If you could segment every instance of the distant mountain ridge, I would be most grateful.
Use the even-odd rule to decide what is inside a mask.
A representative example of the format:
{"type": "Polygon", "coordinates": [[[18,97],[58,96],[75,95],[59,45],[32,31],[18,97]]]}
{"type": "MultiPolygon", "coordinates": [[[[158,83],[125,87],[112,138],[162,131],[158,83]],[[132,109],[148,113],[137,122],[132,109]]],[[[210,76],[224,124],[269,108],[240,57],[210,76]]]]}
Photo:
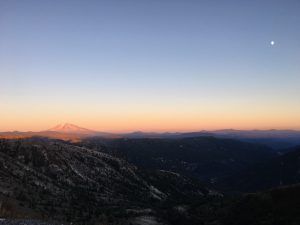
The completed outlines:
{"type": "Polygon", "coordinates": [[[192,132],[146,132],[140,131],[125,133],[111,133],[92,130],[69,123],[63,123],[44,131],[34,132],[20,132],[16,131],[12,132],[0,132],[0,138],[9,139],[22,138],[26,138],[35,136],[39,136],[64,140],[73,141],[80,141],[88,137],[92,137],[94,136],[106,138],[127,138],[131,139],[150,138],[172,139],[189,138],[195,137],[210,136],[218,138],[236,139],[242,141],[264,144],[276,150],[283,149],[287,149],[300,144],[300,131],[296,130],[277,130],[273,129],[269,130],[240,130],[228,129],[209,131],[204,130],[192,132]]]}

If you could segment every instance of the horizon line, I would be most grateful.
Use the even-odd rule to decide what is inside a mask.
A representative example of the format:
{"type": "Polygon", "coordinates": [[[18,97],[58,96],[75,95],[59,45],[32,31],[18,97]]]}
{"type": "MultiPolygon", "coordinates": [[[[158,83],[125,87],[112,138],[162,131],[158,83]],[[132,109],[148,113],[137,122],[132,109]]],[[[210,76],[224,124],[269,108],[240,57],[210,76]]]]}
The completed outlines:
{"type": "MultiPolygon", "coordinates": [[[[224,128],[216,129],[203,129],[183,130],[160,130],[162,131],[156,130],[144,130],[142,129],[118,131],[93,130],[88,128],[79,127],[85,129],[91,132],[98,133],[122,134],[131,133],[155,133],[159,134],[168,133],[188,133],[201,132],[205,133],[221,131],[241,131],[239,132],[246,131],[285,131],[300,132],[300,129],[285,129],[275,128],[257,129],[259,128],[247,129],[224,128]]],[[[21,133],[33,133],[50,132],[54,132],[61,133],[58,131],[54,131],[50,129],[38,130],[23,130],[25,131],[19,130],[0,130],[0,133],[12,133],[16,132],[21,133]]]]}

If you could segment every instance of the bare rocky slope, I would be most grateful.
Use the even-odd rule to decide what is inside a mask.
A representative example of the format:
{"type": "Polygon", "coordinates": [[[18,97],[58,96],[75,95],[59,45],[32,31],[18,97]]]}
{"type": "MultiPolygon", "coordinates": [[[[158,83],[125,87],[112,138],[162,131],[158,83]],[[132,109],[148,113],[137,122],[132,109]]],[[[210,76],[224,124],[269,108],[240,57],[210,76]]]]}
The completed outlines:
{"type": "Polygon", "coordinates": [[[96,223],[100,221],[109,224],[125,223],[124,221],[135,221],[140,216],[146,215],[155,217],[157,208],[161,207],[181,205],[191,200],[209,198],[215,196],[198,182],[173,173],[163,171],[149,172],[143,171],[123,160],[101,152],[82,147],[75,146],[65,142],[40,138],[18,140],[0,140],[0,217],[13,218],[34,218],[46,220],[74,222],[81,224],[96,223]]]}

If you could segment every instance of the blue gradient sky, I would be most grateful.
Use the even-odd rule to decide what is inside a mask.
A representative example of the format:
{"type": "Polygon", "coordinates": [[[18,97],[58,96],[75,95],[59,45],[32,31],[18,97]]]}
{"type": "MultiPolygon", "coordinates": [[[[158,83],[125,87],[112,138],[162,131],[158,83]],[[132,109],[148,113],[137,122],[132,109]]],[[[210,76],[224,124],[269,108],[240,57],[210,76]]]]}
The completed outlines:
{"type": "Polygon", "coordinates": [[[62,122],[70,122],[94,129],[110,131],[151,130],[194,130],[227,128],[248,129],[257,128],[300,129],[300,0],[223,1],[209,0],[205,1],[187,0],[148,0],[66,1],[0,0],[0,130],[35,130],[44,129],[62,122]],[[270,46],[272,40],[277,44],[270,46]]]}

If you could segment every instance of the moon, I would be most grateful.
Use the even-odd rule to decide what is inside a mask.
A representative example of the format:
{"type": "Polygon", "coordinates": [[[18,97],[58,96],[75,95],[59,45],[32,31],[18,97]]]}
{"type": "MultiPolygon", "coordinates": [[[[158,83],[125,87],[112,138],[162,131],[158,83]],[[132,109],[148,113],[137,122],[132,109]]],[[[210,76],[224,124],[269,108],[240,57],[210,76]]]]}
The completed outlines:
{"type": "Polygon", "coordinates": [[[275,45],[275,41],[271,41],[270,43],[272,46],[275,45]]]}

